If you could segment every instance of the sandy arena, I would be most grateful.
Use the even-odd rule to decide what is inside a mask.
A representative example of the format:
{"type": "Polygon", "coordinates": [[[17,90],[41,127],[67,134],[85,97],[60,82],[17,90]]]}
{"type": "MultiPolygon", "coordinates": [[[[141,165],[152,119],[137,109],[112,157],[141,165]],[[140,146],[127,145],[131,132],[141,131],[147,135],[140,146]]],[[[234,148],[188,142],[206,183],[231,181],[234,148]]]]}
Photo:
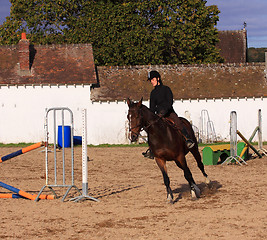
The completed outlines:
{"type": "MultiPolygon", "coordinates": [[[[88,148],[88,169],[89,195],[97,198],[101,202],[96,202],[88,200],[76,203],[67,200],[78,195],[73,188],[64,203],[60,199],[35,201],[24,199],[0,199],[1,205],[1,222],[0,239],[75,239],[79,240],[86,239],[94,240],[115,239],[132,239],[171,240],[180,239],[184,240],[209,239],[249,240],[267,239],[267,157],[250,159],[247,166],[230,165],[224,166],[206,166],[206,171],[212,181],[211,188],[207,188],[204,183],[204,179],[191,154],[187,155],[187,161],[195,180],[201,191],[201,198],[195,202],[191,200],[188,184],[184,178],[182,170],[177,168],[173,162],[169,162],[167,165],[175,200],[174,204],[166,204],[166,192],[161,173],[154,160],[144,158],[141,153],[146,149],[142,147],[126,148],[113,147],[109,148],[95,148],[88,148]]],[[[0,163],[0,181],[31,193],[38,193],[45,183],[45,153],[40,148],[0,163]]],[[[81,147],[75,147],[75,185],[80,189],[82,188],[81,147]]],[[[0,148],[0,154],[3,156],[19,149],[13,148],[0,148]]],[[[0,193],[10,192],[0,187],[0,193]]],[[[61,198],[64,192],[56,189],[61,198]]],[[[68,149],[65,156],[69,159],[70,153],[68,149]]],[[[44,193],[52,194],[47,187],[44,193]]],[[[49,153],[49,158],[53,160],[53,153],[49,153]]]]}

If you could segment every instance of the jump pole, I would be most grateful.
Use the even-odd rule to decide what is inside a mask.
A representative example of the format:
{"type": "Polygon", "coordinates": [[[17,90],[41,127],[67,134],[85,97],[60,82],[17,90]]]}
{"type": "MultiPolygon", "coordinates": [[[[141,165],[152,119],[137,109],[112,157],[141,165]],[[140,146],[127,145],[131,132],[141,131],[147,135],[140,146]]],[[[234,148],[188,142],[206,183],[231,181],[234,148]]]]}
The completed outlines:
{"type": "MultiPolygon", "coordinates": [[[[1,193],[0,196],[0,198],[13,198],[17,199],[22,198],[26,198],[24,197],[19,194],[13,193],[15,194],[9,193],[1,193]]],[[[42,199],[46,199],[50,200],[55,199],[55,196],[53,195],[45,195],[43,194],[38,198],[42,199]]],[[[37,195],[35,194],[32,195],[36,198],[37,195]]]]}
{"type": "Polygon", "coordinates": [[[25,153],[40,147],[43,146],[44,146],[44,142],[38,142],[40,143],[36,143],[27,147],[23,148],[19,150],[4,156],[0,159],[0,163],[15,157],[17,156],[25,153]]]}
{"type": "MultiPolygon", "coordinates": [[[[37,195],[35,194],[31,194],[23,191],[19,189],[5,183],[1,182],[0,183],[0,187],[2,187],[15,193],[16,194],[8,194],[10,193],[4,194],[0,194],[0,198],[25,198],[33,200],[35,200],[35,199],[37,195]]],[[[53,195],[41,195],[40,199],[55,199],[55,196],[53,195]]]]}
{"type": "MultiPolygon", "coordinates": [[[[259,129],[258,125],[253,132],[251,136],[248,141],[251,143],[254,137],[259,129]]],[[[241,159],[245,153],[249,147],[249,146],[247,143],[240,154],[241,159]]]]}
{"type": "Polygon", "coordinates": [[[0,182],[0,187],[2,187],[6,189],[16,193],[22,196],[23,197],[27,198],[31,200],[35,200],[36,196],[33,195],[29,193],[23,191],[19,189],[9,185],[2,182],[0,182]]]}
{"type": "Polygon", "coordinates": [[[82,135],[82,195],[79,196],[71,199],[69,200],[72,201],[77,202],[81,200],[87,199],[99,202],[99,200],[95,198],[88,195],[88,173],[87,154],[87,111],[88,110],[84,109],[82,111],[82,122],[83,126],[82,135]]]}
{"type": "Polygon", "coordinates": [[[263,155],[267,156],[267,150],[263,148],[262,137],[262,120],[261,109],[259,109],[258,112],[258,129],[259,127],[258,132],[258,151],[262,153],[263,155]]]}
{"type": "Polygon", "coordinates": [[[248,146],[259,156],[260,159],[262,156],[253,146],[241,133],[237,130],[237,133],[248,146]]]}
{"type": "Polygon", "coordinates": [[[241,157],[237,155],[237,115],[235,111],[232,111],[230,115],[230,155],[221,165],[225,164],[225,163],[227,164],[232,162],[232,160],[236,161],[239,165],[242,165],[241,161],[242,162],[245,164],[247,164],[241,157]]]}

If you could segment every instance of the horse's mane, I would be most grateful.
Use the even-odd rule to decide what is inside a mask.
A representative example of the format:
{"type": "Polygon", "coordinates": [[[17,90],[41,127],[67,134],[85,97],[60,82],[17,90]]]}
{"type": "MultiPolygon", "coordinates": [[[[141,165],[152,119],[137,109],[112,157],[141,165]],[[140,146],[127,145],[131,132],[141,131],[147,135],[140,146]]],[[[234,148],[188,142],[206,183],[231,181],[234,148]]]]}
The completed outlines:
{"type": "Polygon", "coordinates": [[[152,111],[151,110],[151,109],[146,106],[142,104],[141,106],[141,110],[145,113],[147,114],[148,119],[150,119],[150,121],[155,121],[155,123],[157,122],[164,125],[166,124],[167,125],[171,125],[172,127],[172,124],[164,118],[163,118],[156,114],[152,111]]]}
{"type": "Polygon", "coordinates": [[[151,110],[151,109],[146,106],[142,104],[141,106],[141,110],[149,114],[148,118],[153,119],[164,125],[167,125],[175,129],[176,131],[177,129],[177,128],[173,122],[163,117],[163,118],[156,114],[152,111],[151,110]]]}
{"type": "Polygon", "coordinates": [[[147,112],[154,118],[158,118],[159,116],[153,112],[152,113],[151,109],[146,106],[142,104],[141,106],[141,110],[147,112]]]}

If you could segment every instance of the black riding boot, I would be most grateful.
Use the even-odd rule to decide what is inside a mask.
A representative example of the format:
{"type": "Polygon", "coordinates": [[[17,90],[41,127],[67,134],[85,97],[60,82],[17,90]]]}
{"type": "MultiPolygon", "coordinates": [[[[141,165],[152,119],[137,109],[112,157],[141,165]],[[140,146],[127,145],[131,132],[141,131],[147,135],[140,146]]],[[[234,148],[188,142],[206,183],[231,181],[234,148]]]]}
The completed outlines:
{"type": "Polygon", "coordinates": [[[149,159],[154,159],[154,156],[151,150],[149,149],[151,148],[147,149],[147,151],[142,153],[144,157],[151,158],[149,159]]]}
{"type": "Polygon", "coordinates": [[[181,131],[185,139],[187,147],[190,149],[194,147],[195,144],[191,139],[186,128],[183,127],[182,131],[181,131]]]}

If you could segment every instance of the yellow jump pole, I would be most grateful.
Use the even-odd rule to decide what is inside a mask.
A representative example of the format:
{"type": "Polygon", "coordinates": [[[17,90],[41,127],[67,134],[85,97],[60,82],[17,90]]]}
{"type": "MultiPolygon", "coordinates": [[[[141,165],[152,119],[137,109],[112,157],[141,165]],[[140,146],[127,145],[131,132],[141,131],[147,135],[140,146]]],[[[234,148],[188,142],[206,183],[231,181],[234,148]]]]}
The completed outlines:
{"type": "Polygon", "coordinates": [[[240,158],[242,158],[248,148],[248,147],[247,143],[240,154],[240,158]]]}

